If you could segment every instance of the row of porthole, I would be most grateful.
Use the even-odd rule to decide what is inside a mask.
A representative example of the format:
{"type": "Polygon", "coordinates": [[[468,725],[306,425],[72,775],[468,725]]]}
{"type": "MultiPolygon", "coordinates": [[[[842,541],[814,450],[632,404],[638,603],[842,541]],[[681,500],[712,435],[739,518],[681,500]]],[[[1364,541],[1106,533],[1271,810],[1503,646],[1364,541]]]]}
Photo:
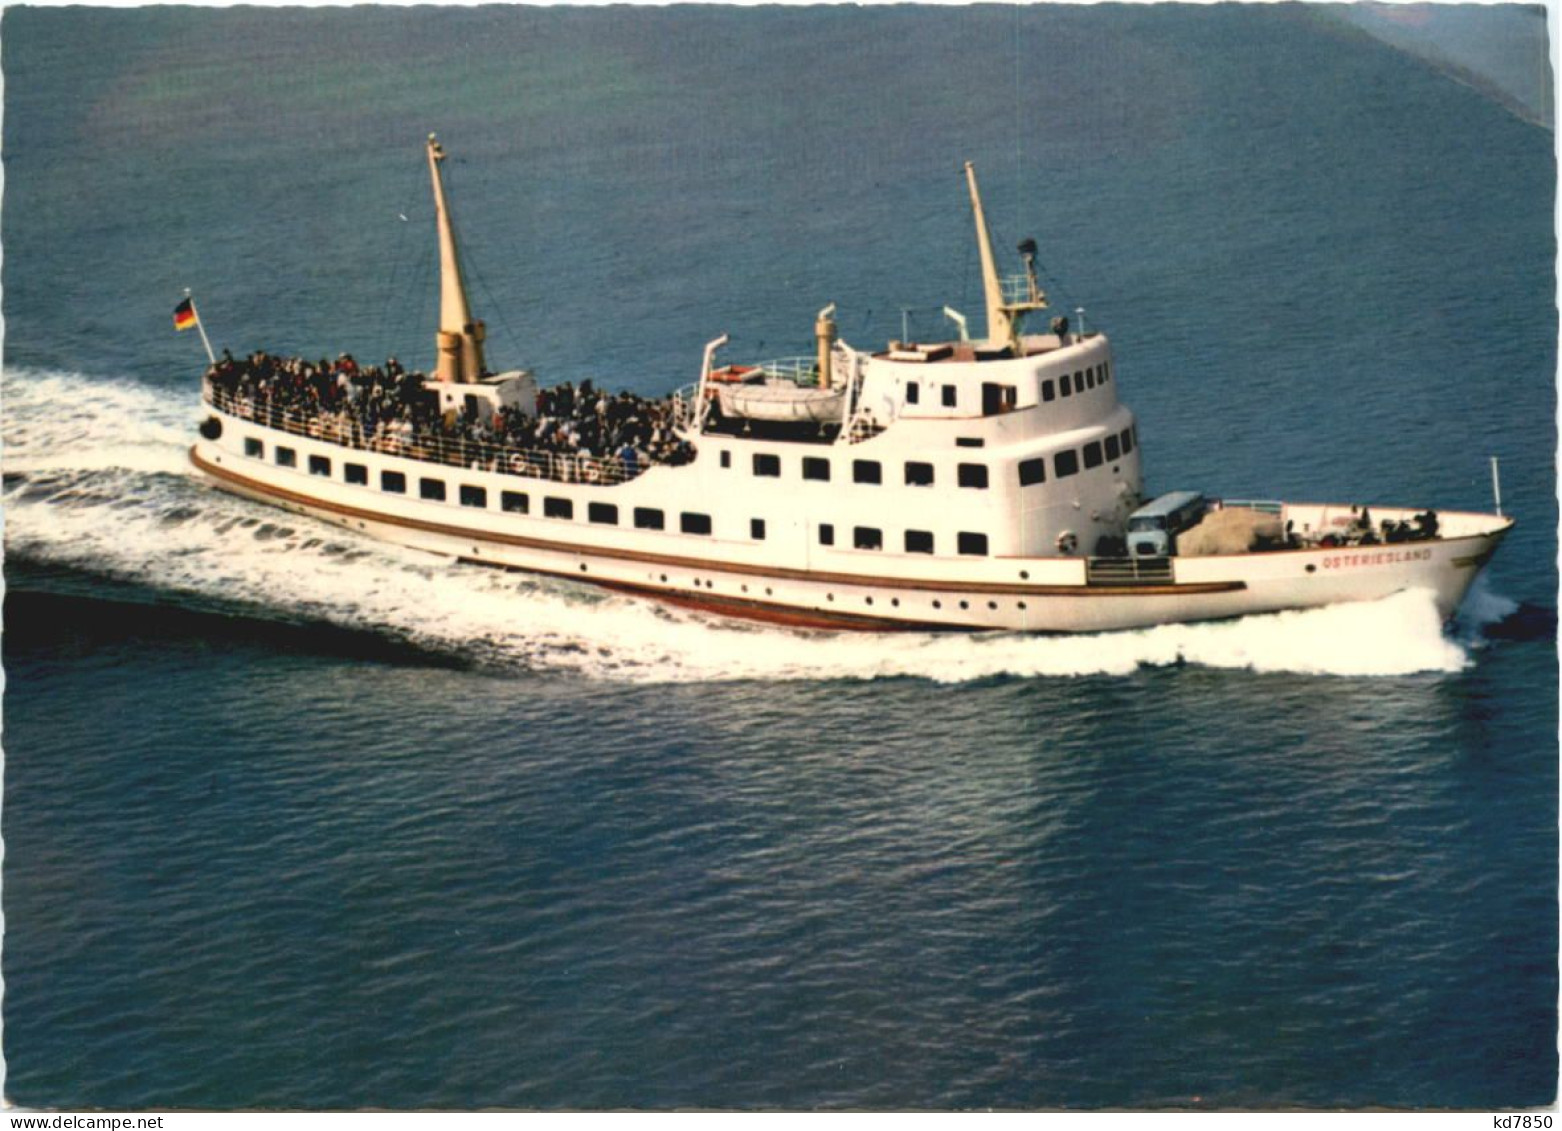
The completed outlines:
{"type": "MultiPolygon", "coordinates": [[[[692,582],[695,588],[714,589],[714,581],[696,578],[692,582]]],[[[969,600],[961,599],[958,604],[961,610],[968,610],[971,606],[969,600]]],[[[669,583],[669,576],[666,574],[652,575],[663,584],[669,583]]],[[[931,603],[933,608],[939,610],[943,609],[943,601],[934,598],[931,603]]],[[[999,607],[998,602],[989,600],[986,605],[989,610],[996,611],[999,607]]],[[[1023,612],[1028,609],[1027,602],[1020,601],[1015,606],[1023,612]]],[[[900,598],[890,598],[891,607],[900,608],[900,598]]],[[[866,606],[873,606],[875,602],[871,595],[864,598],[866,606]]],[[[827,602],[834,603],[836,599],[834,593],[826,593],[827,602]]],[[[750,593],[748,584],[741,584],[740,591],[744,594],[750,593]]],[[[768,597],[773,596],[773,589],[765,586],[764,595],[768,597]]],[[[586,564],[582,563],[580,567],[583,572],[587,570],[586,564]]]]}

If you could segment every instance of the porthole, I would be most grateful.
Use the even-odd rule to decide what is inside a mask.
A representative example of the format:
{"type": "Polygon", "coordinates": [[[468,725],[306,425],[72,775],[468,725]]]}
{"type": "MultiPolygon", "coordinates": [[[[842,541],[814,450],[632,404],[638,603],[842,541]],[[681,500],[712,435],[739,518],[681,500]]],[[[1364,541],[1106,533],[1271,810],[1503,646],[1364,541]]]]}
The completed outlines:
{"type": "Polygon", "coordinates": [[[935,599],[932,603],[933,608],[937,609],[941,609],[942,605],[940,600],[935,599]]]}
{"type": "Polygon", "coordinates": [[[899,607],[900,603],[898,598],[892,598],[891,605],[892,603],[892,607],[899,607]]]}
{"type": "Polygon", "coordinates": [[[667,575],[663,574],[659,576],[661,582],[666,583],[668,579],[667,575]]]}
{"type": "Polygon", "coordinates": [[[1028,571],[1022,570],[1019,575],[1022,580],[1028,580],[1030,575],[1029,575],[1028,571]]]}
{"type": "Polygon", "coordinates": [[[873,597],[869,596],[865,599],[867,606],[872,606],[874,602],[873,597]]]}
{"type": "Polygon", "coordinates": [[[835,600],[833,593],[827,595],[827,600],[831,602],[835,600]]]}
{"type": "Polygon", "coordinates": [[[998,606],[995,601],[988,601],[988,608],[991,610],[996,610],[998,606]]]}
{"type": "Polygon", "coordinates": [[[1024,601],[1020,601],[1017,606],[1021,611],[1026,610],[1027,606],[1024,601]]]}
{"type": "Polygon", "coordinates": [[[772,589],[768,587],[765,590],[765,596],[772,596],[772,589]]]}
{"type": "Polygon", "coordinates": [[[586,572],[588,568],[586,563],[581,563],[579,568],[582,572],[586,572]]]}
{"type": "Polygon", "coordinates": [[[1311,573],[1316,572],[1316,568],[1317,568],[1315,564],[1308,564],[1306,567],[1306,572],[1311,573]]]}
{"type": "Polygon", "coordinates": [[[969,609],[969,602],[966,600],[961,600],[959,603],[959,607],[963,610],[969,609]]]}
{"type": "Polygon", "coordinates": [[[740,587],[742,593],[748,593],[748,586],[745,584],[740,587]]]}

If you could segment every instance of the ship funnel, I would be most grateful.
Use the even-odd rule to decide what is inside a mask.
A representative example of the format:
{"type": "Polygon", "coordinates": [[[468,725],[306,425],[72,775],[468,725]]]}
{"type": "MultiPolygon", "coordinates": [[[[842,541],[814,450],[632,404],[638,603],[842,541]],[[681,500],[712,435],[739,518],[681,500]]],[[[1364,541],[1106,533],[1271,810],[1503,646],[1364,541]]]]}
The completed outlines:
{"type": "Polygon", "coordinates": [[[441,296],[439,325],[436,337],[437,349],[436,378],[442,382],[470,383],[476,381],[485,370],[483,342],[487,336],[484,323],[472,319],[467,300],[456,241],[446,201],[440,168],[446,154],[433,133],[428,136],[427,153],[434,194],[441,261],[441,296]]]}
{"type": "Polygon", "coordinates": [[[835,304],[832,303],[818,313],[816,320],[815,331],[817,346],[817,360],[818,386],[823,389],[829,389],[832,385],[831,359],[838,326],[834,320],[835,304]]]}

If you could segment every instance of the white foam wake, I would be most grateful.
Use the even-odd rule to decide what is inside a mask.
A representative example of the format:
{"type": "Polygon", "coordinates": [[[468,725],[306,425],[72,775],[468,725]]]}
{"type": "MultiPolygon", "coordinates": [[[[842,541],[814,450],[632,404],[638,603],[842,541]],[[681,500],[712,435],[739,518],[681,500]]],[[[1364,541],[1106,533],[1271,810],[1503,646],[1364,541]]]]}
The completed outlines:
{"type": "Polygon", "coordinates": [[[172,396],[148,387],[65,374],[8,371],[3,376],[6,546],[9,552],[95,571],[172,592],[264,610],[278,618],[309,618],[388,634],[486,662],[636,681],[917,677],[951,683],[998,676],[1067,676],[1131,672],[1141,666],[1193,664],[1215,668],[1364,675],[1457,671],[1469,662],[1467,649],[1446,637],[1429,594],[1406,593],[1368,604],[1083,637],[800,633],[707,617],[575,585],[467,566],[373,541],[217,492],[195,476],[184,456],[200,411],[195,391],[172,396]]]}

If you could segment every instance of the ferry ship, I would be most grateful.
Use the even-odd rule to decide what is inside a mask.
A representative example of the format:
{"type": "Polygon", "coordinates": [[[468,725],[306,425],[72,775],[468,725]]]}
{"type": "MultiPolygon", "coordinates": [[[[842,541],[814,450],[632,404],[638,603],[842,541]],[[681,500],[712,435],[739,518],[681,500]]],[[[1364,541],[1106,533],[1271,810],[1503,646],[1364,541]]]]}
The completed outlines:
{"type": "Polygon", "coordinates": [[[349,358],[278,381],[276,358],[215,362],[202,383],[206,415],[189,458],[218,488],[355,531],[463,561],[562,577],[722,614],[823,629],[1097,632],[1371,600],[1409,589],[1428,590],[1447,619],[1512,525],[1498,503],[1494,515],[1399,506],[1218,499],[1187,491],[1146,499],[1135,416],[1118,398],[1118,376],[1108,336],[1056,316],[1041,333],[1024,324],[1048,305],[1036,274],[1034,241],[1020,244],[1022,273],[1000,277],[973,167],[964,165],[983,279],[986,337],[973,338],[952,309],[950,341],[891,341],[881,350],[860,350],[839,339],[831,305],[817,315],[812,355],[787,361],[719,360],[725,335],[705,345],[698,381],[657,403],[630,407],[659,421],[656,437],[595,454],[579,449],[559,403],[527,370],[491,373],[484,358],[485,326],[471,315],[442,179],[443,148],[432,134],[427,144],[441,262],[437,363],[432,377],[389,371],[369,377],[349,358]],[[545,423],[567,442],[527,448],[504,425],[521,421],[531,436],[545,423]],[[372,409],[389,385],[402,415],[372,409]],[[315,391],[290,400],[279,395],[286,382],[315,391]]]}

